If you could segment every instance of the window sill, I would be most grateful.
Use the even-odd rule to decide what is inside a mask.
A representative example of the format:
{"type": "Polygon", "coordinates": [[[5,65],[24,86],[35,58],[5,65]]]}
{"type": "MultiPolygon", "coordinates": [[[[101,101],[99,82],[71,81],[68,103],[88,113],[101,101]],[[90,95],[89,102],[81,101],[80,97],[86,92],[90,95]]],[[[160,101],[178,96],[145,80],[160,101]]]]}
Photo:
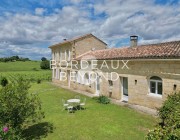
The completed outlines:
{"type": "Polygon", "coordinates": [[[162,98],[162,95],[155,94],[153,93],[149,93],[148,96],[159,98],[162,98]]]}

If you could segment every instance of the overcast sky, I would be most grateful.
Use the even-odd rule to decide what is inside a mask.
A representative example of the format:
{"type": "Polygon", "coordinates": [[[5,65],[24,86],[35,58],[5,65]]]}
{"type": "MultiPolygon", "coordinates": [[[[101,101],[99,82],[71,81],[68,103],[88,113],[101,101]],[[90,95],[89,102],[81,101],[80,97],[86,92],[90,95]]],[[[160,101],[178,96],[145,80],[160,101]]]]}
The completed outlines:
{"type": "Polygon", "coordinates": [[[180,40],[180,0],[0,0],[0,57],[5,57],[14,55],[18,55],[22,57],[28,57],[31,59],[37,60],[44,56],[45,57],[50,58],[50,50],[47,46],[60,42],[65,38],[69,39],[73,37],[89,33],[93,33],[93,34],[107,43],[109,47],[114,47],[129,46],[129,36],[134,34],[139,36],[139,44],[154,43],[175,40],[180,40]]]}

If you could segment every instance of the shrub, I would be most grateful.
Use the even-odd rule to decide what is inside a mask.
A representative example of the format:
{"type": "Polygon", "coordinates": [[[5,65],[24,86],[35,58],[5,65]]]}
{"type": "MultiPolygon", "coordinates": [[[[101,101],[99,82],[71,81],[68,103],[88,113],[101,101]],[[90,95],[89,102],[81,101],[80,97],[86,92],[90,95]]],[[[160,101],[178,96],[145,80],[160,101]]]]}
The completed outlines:
{"type": "Polygon", "coordinates": [[[1,80],[1,84],[4,88],[8,83],[8,81],[6,77],[2,77],[1,80]]]}
{"type": "Polygon", "coordinates": [[[107,97],[103,95],[100,96],[96,98],[94,99],[96,99],[98,103],[105,104],[106,104],[110,103],[110,99],[107,97]]]}
{"type": "Polygon", "coordinates": [[[162,107],[158,110],[160,119],[161,119],[161,122],[157,125],[155,129],[149,132],[146,138],[148,140],[162,139],[169,140],[179,140],[180,136],[180,91],[179,93],[172,95],[168,96],[167,100],[164,102],[162,107]]]}
{"type": "Polygon", "coordinates": [[[40,84],[41,83],[41,79],[38,79],[37,82],[37,84],[40,84]]]}
{"type": "Polygon", "coordinates": [[[34,71],[38,71],[38,69],[36,68],[31,69],[34,71]]]}
{"type": "Polygon", "coordinates": [[[47,60],[43,61],[42,61],[40,65],[41,69],[50,69],[50,62],[47,60]]]}
{"type": "Polygon", "coordinates": [[[7,126],[2,126],[4,127],[0,126],[0,140],[23,140],[20,136],[20,135],[15,133],[15,131],[11,128],[7,126]]]}
{"type": "Polygon", "coordinates": [[[28,93],[29,86],[29,82],[24,80],[23,78],[18,78],[17,81],[15,81],[10,84],[9,84],[1,89],[0,90],[0,125],[3,125],[8,124],[9,127],[13,128],[18,132],[20,133],[24,125],[28,125],[30,123],[34,123],[44,117],[44,113],[41,110],[41,104],[40,100],[37,95],[28,93]]]}

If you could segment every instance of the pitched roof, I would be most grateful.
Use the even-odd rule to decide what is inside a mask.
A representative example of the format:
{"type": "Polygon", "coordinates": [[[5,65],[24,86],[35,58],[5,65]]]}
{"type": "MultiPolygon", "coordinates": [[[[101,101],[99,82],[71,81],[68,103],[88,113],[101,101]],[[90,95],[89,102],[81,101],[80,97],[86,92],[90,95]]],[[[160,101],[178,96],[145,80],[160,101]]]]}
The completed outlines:
{"type": "Polygon", "coordinates": [[[87,34],[77,37],[64,41],[54,45],[48,47],[51,48],[61,45],[68,43],[72,43],[71,42],[80,40],[87,37],[94,37],[95,38],[106,45],[107,45],[107,44],[92,34],[91,33],[87,34]]]}
{"type": "Polygon", "coordinates": [[[135,47],[129,47],[117,48],[98,50],[89,52],[81,55],[76,58],[77,60],[86,59],[91,59],[95,58],[99,60],[122,59],[120,60],[127,59],[167,59],[180,59],[180,41],[171,41],[173,42],[168,42],[156,44],[143,45],[135,47]]]}

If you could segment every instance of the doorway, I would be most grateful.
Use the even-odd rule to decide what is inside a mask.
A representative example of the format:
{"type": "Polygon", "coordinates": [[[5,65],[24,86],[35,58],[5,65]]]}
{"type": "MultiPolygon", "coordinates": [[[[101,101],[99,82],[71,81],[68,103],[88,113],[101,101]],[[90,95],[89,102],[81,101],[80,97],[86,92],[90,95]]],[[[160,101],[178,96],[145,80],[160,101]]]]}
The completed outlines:
{"type": "Polygon", "coordinates": [[[122,100],[124,101],[128,101],[128,78],[126,77],[122,77],[122,100]]]}
{"type": "Polygon", "coordinates": [[[96,82],[96,95],[98,95],[99,97],[100,91],[100,78],[98,74],[97,73],[97,77],[95,78],[97,78],[95,84],[96,82]]]}

